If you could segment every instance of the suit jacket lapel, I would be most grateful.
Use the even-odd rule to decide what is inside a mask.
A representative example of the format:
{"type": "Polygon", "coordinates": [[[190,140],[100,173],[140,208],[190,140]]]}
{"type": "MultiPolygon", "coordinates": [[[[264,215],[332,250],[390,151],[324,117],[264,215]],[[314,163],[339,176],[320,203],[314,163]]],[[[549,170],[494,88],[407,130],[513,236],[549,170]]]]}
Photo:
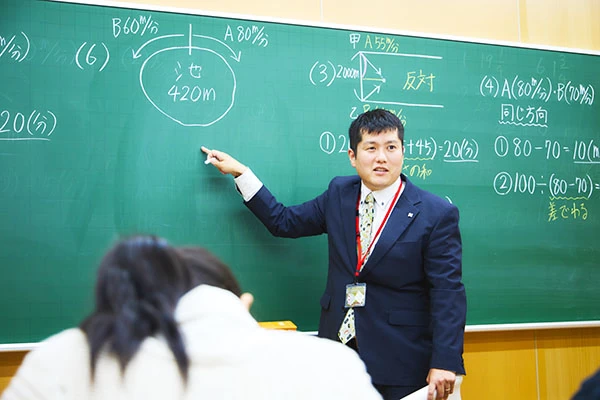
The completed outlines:
{"type": "Polygon", "coordinates": [[[343,245],[347,248],[348,265],[350,266],[352,272],[354,273],[358,259],[357,257],[356,236],[356,205],[360,190],[361,184],[359,179],[355,183],[346,187],[341,190],[341,201],[340,199],[341,208],[340,212],[342,221],[342,226],[344,238],[344,241],[343,245]]]}
{"type": "Polygon", "coordinates": [[[380,237],[366,263],[360,275],[363,276],[367,274],[376,267],[385,255],[410,225],[420,212],[420,210],[416,205],[421,201],[414,186],[407,179],[405,182],[406,186],[403,193],[398,200],[388,220],[386,225],[380,235],[380,237]]]}

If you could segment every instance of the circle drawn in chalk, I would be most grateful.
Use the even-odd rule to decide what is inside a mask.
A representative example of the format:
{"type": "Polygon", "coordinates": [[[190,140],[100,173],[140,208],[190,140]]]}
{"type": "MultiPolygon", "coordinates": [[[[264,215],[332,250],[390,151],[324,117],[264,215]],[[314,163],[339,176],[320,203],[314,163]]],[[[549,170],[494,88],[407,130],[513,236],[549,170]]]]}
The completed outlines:
{"type": "Polygon", "coordinates": [[[140,84],[145,96],[156,109],[172,120],[184,126],[210,126],[224,117],[233,106],[235,100],[236,84],[235,73],[225,58],[211,49],[187,46],[166,48],[158,51],[149,56],[142,65],[140,71],[140,84]]]}

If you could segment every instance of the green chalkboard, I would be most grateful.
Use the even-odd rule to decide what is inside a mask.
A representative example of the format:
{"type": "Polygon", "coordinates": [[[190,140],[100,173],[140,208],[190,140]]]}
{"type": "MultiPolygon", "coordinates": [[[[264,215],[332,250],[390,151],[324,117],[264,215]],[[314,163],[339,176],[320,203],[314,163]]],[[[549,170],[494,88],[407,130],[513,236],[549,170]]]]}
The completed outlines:
{"type": "Polygon", "coordinates": [[[155,233],[175,243],[204,245],[232,266],[245,289],[255,294],[254,316],[259,320],[292,320],[304,331],[316,330],[327,266],[326,237],[283,239],[272,237],[243,205],[230,178],[205,165],[200,145],[227,151],[249,165],[284,204],[296,204],[320,194],[334,175],[354,173],[347,159],[347,126],[362,110],[384,107],[399,115],[406,125],[406,158],[404,172],[413,182],[448,199],[460,208],[464,248],[464,282],[468,291],[468,325],[519,323],[600,321],[600,105],[596,96],[600,88],[600,59],[598,55],[411,36],[383,32],[302,25],[220,16],[27,0],[3,0],[0,25],[0,343],[29,343],[78,323],[91,307],[95,268],[104,251],[119,236],[137,233],[155,233]]]}

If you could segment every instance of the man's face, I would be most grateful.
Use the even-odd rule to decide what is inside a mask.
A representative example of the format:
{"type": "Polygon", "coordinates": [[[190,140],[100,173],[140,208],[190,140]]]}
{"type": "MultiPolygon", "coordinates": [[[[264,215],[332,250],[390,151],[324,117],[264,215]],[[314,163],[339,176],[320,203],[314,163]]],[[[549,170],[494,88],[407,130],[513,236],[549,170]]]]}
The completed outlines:
{"type": "Polygon", "coordinates": [[[394,183],[401,173],[404,159],[404,148],[397,134],[397,130],[394,129],[374,134],[363,132],[362,139],[357,145],[356,155],[351,148],[348,152],[351,164],[356,169],[358,174],[367,187],[373,191],[384,189],[394,183]]]}

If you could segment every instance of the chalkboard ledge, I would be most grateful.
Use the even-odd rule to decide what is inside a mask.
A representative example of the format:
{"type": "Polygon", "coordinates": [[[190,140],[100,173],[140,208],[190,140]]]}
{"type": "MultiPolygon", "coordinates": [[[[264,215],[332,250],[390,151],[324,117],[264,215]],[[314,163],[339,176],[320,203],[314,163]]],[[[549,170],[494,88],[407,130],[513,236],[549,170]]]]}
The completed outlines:
{"type": "MultiPolygon", "coordinates": [[[[600,321],[576,321],[572,322],[552,322],[530,323],[498,324],[472,325],[467,325],[465,331],[466,332],[482,332],[501,331],[524,330],[556,329],[567,328],[577,328],[600,327],[600,321]]],[[[11,344],[0,344],[0,352],[10,352],[29,351],[34,349],[39,346],[40,343],[15,343],[11,344]]],[[[303,332],[298,330],[298,332],[316,336],[318,331],[303,332]]]]}

